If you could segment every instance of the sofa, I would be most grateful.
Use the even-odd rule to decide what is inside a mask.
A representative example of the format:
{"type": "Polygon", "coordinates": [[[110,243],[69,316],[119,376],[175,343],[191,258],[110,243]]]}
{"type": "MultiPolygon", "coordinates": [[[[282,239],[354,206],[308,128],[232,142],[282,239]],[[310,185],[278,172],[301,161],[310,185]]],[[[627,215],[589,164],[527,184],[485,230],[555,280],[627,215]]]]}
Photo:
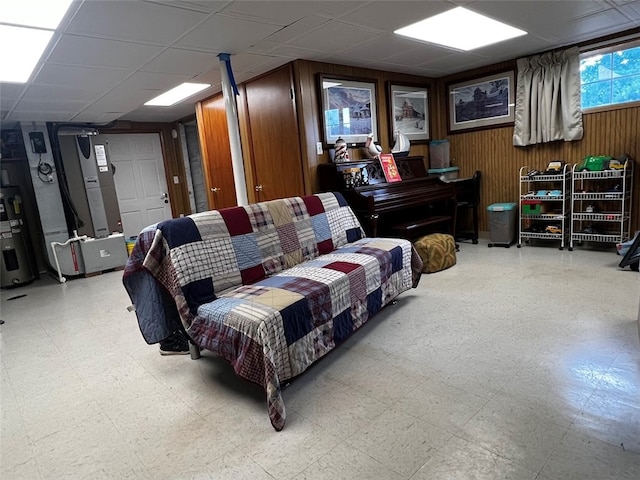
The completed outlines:
{"type": "Polygon", "coordinates": [[[281,392],[282,383],[306,371],[309,366],[332,350],[401,293],[417,285],[422,269],[422,261],[408,240],[367,237],[356,217],[340,193],[321,193],[205,212],[166,221],[145,228],[137,238],[124,270],[123,283],[133,303],[142,335],[149,345],[161,341],[178,328],[183,328],[195,346],[214,352],[228,361],[237,375],[262,386],[266,390],[269,418],[274,428],[281,431],[287,418],[281,392]]]}

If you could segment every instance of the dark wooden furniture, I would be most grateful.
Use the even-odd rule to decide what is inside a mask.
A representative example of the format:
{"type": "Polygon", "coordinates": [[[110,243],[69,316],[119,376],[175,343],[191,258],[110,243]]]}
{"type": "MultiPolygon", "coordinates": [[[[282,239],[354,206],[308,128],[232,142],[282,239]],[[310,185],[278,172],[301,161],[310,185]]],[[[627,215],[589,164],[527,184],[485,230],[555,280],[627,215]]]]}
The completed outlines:
{"type": "Polygon", "coordinates": [[[476,171],[472,177],[455,179],[447,181],[455,187],[456,199],[457,218],[455,237],[456,241],[467,240],[471,240],[474,245],[478,243],[479,214],[480,196],[480,189],[481,171],[476,171]],[[471,214],[471,219],[472,223],[471,230],[460,230],[465,224],[464,219],[469,216],[469,211],[471,214]]]}
{"type": "Polygon", "coordinates": [[[318,166],[318,175],[321,191],[337,191],[341,192],[362,223],[369,236],[398,236],[413,239],[427,231],[453,234],[455,230],[456,209],[455,190],[453,185],[443,181],[437,176],[427,175],[422,157],[395,158],[402,181],[390,183],[386,182],[382,168],[377,160],[365,160],[341,163],[322,164],[318,166]]]}

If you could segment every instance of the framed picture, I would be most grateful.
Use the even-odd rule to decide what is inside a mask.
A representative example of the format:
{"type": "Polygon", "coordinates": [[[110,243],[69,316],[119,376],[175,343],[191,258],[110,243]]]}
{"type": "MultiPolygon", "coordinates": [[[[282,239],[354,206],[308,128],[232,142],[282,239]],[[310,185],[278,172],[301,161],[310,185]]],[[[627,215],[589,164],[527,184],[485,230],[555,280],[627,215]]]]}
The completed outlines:
{"type": "Polygon", "coordinates": [[[392,145],[396,131],[401,131],[413,144],[426,143],[430,139],[429,123],[428,92],[428,87],[412,84],[396,84],[391,82],[387,82],[388,92],[390,123],[390,137],[392,145]]]}
{"type": "Polygon", "coordinates": [[[448,85],[448,101],[449,133],[452,133],[474,129],[502,126],[514,122],[515,103],[514,98],[515,91],[514,72],[509,71],[471,80],[448,85]]]}
{"type": "Polygon", "coordinates": [[[376,85],[374,80],[359,79],[319,75],[319,82],[322,122],[325,146],[333,146],[338,138],[344,139],[349,146],[363,146],[367,139],[368,135],[373,134],[373,140],[378,141],[376,85]]]}

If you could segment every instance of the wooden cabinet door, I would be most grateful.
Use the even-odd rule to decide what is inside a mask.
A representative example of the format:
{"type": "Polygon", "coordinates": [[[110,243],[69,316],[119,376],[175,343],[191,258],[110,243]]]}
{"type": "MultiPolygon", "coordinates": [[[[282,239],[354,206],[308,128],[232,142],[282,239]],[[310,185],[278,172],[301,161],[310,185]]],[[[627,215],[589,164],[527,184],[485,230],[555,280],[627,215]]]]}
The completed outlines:
{"type": "Polygon", "coordinates": [[[196,112],[205,178],[209,208],[214,210],[237,205],[228,129],[223,95],[220,94],[198,103],[196,112]]]}
{"type": "Polygon", "coordinates": [[[287,66],[251,81],[245,84],[249,140],[255,185],[247,185],[256,191],[256,201],[263,201],[300,195],[304,195],[304,187],[299,134],[295,104],[293,97],[293,79],[291,67],[287,66]]]}

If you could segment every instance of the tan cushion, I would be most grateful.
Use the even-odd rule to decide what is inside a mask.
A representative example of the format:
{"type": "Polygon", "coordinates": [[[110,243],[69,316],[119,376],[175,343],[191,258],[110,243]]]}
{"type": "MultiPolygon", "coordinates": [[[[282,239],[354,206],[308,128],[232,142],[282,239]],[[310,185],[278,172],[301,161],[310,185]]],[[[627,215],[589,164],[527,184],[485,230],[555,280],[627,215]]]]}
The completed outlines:
{"type": "Polygon", "coordinates": [[[431,273],[443,270],[456,264],[456,260],[455,243],[454,239],[451,235],[438,233],[428,235],[421,238],[414,243],[414,246],[423,261],[423,273],[431,273]]]}

